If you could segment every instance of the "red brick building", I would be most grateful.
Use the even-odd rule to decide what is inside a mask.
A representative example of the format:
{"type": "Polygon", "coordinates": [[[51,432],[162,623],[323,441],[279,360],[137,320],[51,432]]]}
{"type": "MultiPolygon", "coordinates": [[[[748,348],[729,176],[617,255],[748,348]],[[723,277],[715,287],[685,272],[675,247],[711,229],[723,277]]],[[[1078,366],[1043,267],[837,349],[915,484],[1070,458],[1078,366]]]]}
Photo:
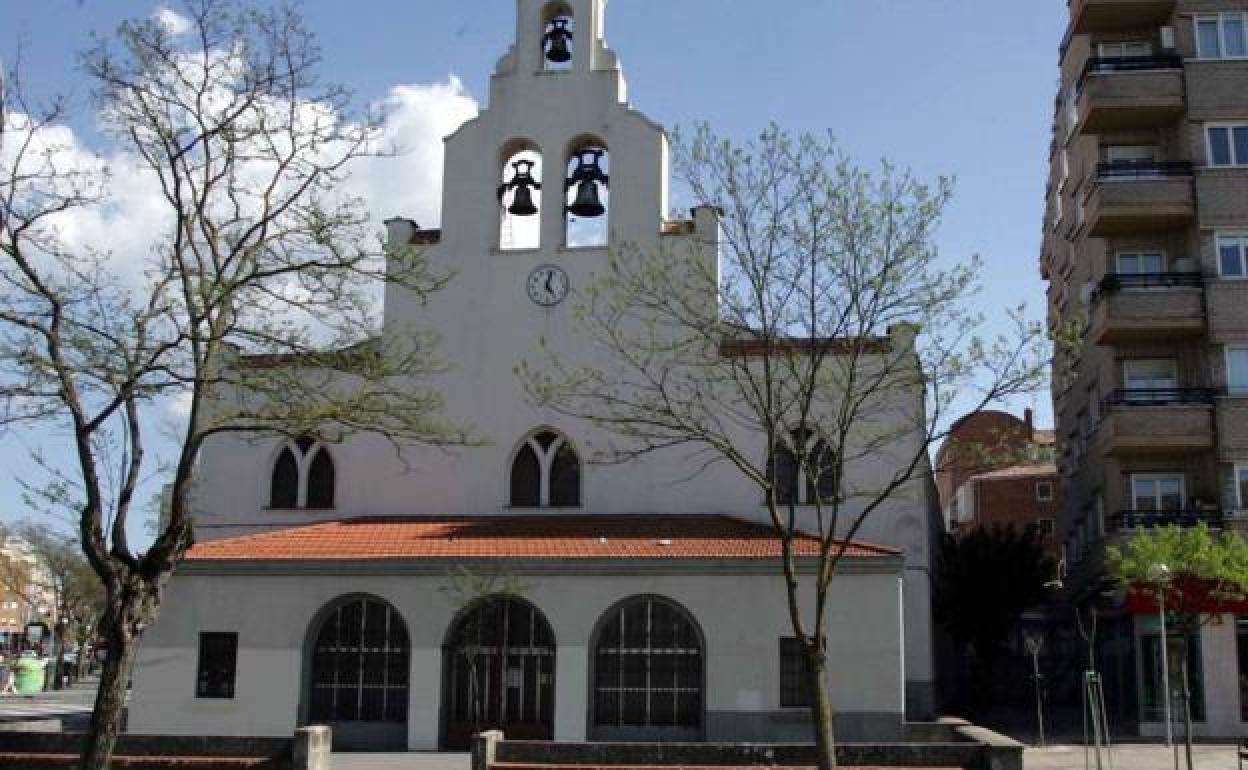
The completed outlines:
{"type": "Polygon", "coordinates": [[[1053,460],[1054,432],[1035,430],[1031,410],[1026,410],[1023,418],[999,411],[979,411],[957,420],[936,456],[936,478],[942,513],[949,531],[965,532],[974,527],[1011,524],[1019,528],[1035,523],[1046,537],[1050,552],[1055,561],[1060,559],[1060,541],[1054,533],[1062,503],[1062,486],[1053,460]]]}

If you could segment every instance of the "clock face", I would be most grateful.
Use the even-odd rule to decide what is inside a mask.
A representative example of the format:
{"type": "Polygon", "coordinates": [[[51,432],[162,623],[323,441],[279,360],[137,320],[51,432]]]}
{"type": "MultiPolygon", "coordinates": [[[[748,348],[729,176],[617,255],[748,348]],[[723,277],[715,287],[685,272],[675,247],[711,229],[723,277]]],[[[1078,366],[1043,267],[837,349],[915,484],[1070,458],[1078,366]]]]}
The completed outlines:
{"type": "Polygon", "coordinates": [[[527,294],[532,301],[540,306],[549,307],[556,305],[566,297],[570,284],[567,274],[562,268],[552,265],[544,265],[536,267],[529,275],[527,281],[527,294]]]}

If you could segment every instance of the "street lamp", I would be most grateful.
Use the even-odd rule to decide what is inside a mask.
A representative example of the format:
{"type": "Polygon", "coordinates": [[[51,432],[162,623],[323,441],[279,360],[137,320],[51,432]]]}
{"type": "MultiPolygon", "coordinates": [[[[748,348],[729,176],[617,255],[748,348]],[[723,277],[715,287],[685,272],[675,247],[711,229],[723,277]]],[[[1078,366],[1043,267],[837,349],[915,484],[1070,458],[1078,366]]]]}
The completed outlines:
{"type": "Polygon", "coordinates": [[[1148,569],[1148,578],[1159,587],[1157,592],[1159,603],[1161,672],[1163,688],[1163,701],[1165,725],[1165,737],[1167,746],[1173,746],[1170,684],[1168,664],[1168,645],[1165,608],[1165,587],[1171,578],[1171,571],[1165,563],[1155,563],[1148,569]]]}

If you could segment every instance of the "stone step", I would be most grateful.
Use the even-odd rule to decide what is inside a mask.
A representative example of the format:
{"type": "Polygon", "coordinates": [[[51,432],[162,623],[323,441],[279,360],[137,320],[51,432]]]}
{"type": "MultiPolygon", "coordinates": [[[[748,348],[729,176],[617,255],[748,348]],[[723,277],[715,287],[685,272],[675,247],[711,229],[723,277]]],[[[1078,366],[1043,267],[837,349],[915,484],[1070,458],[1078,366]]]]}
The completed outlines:
{"type": "MultiPolygon", "coordinates": [[[[279,767],[279,763],[270,758],[240,757],[170,757],[114,755],[110,766],[115,769],[138,770],[268,770],[279,767]]],[[[60,753],[56,754],[4,752],[0,754],[0,770],[41,770],[45,768],[76,768],[80,759],[78,754],[60,753]]]]}
{"type": "MultiPolygon", "coordinates": [[[[786,766],[731,766],[681,765],[677,766],[625,765],[557,765],[545,764],[496,762],[490,765],[490,770],[764,770],[769,767],[775,770],[816,770],[812,767],[786,766]]],[[[960,770],[957,768],[886,767],[871,766],[840,767],[840,770],[960,770]]]]}

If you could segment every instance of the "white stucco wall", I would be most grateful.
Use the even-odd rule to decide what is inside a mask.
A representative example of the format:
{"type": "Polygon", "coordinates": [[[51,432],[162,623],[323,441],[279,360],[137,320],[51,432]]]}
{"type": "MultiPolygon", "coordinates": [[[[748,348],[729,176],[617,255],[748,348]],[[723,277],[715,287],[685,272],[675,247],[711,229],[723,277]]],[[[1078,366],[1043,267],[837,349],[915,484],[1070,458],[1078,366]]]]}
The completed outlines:
{"type": "MultiPolygon", "coordinates": [[[[431,383],[446,399],[446,417],[472,427],[485,445],[459,451],[409,447],[397,458],[388,442],[358,435],[331,447],[336,473],[335,509],[328,511],[267,509],[271,469],[280,441],[221,436],[207,442],[198,461],[195,503],[196,538],[202,541],[259,530],[355,516],[402,515],[525,514],[508,506],[508,472],[518,444],[539,426],[549,426],[569,437],[582,459],[582,506],[541,513],[724,514],[765,521],[760,490],[726,462],[692,473],[706,459],[677,448],[623,464],[594,464],[595,453],[611,440],[604,432],[530,404],[513,370],[521,361],[542,365],[542,343],[575,363],[611,364],[572,319],[577,293],[607,266],[607,248],[564,248],[562,211],[555,205],[570,142],[589,133],[603,141],[611,152],[610,223],[614,242],[714,259],[718,230],[712,210],[699,209],[693,234],[661,236],[660,227],[668,208],[667,149],[664,131],[627,104],[621,71],[602,37],[605,4],[600,0],[570,0],[579,32],[572,72],[539,73],[542,0],[517,0],[517,44],[500,62],[491,81],[489,107],[447,139],[441,242],[427,249],[428,260],[455,273],[450,284],[424,304],[395,285],[385,295],[386,333],[400,334],[412,324],[436,331],[450,370],[431,383]],[[523,251],[499,251],[496,187],[500,179],[502,148],[520,138],[541,147],[545,161],[541,248],[523,251]],[[566,269],[574,295],[552,309],[535,306],[526,296],[525,280],[535,266],[553,263],[566,269]],[[599,39],[587,40],[588,30],[597,30],[599,39]]],[[[905,555],[905,678],[930,692],[933,677],[930,598],[931,508],[922,479],[915,479],[875,513],[857,537],[902,549],[905,555]]],[[[911,456],[923,430],[920,406],[899,404],[874,416],[891,415],[896,440],[854,467],[851,486],[867,488],[911,456]]],[[[760,458],[766,454],[761,435],[742,439],[757,441],[760,458]]]]}
{"type": "MultiPolygon", "coordinates": [[[[443,588],[447,579],[438,575],[311,575],[181,575],[173,579],[160,621],[146,634],[130,704],[129,730],[137,733],[287,735],[295,728],[302,681],[302,655],[311,620],[323,606],[346,593],[370,593],[389,601],[405,619],[412,642],[408,744],[412,750],[438,747],[443,643],[456,608],[443,588]],[[202,631],[239,632],[236,696],[227,702],[195,699],[198,634],[202,631]]],[[[709,717],[779,710],[778,638],[790,634],[782,580],[769,574],[630,575],[618,570],[613,574],[520,575],[526,599],[538,606],[550,623],[557,643],[555,727],[556,740],[583,740],[586,736],[589,688],[589,647],[591,634],[602,613],[619,600],[639,594],[658,594],[680,603],[698,623],[705,637],[706,707],[709,717]]],[[[828,624],[833,700],[838,713],[902,718],[903,698],[899,572],[895,562],[881,571],[847,574],[838,578],[828,624]]]]}

